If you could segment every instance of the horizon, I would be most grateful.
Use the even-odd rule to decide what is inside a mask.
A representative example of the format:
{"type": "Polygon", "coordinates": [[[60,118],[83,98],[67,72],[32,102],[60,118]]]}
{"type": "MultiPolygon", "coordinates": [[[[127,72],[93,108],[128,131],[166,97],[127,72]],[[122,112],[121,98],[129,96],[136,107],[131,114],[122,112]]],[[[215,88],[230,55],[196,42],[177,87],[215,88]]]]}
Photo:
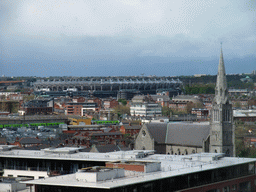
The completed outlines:
{"type": "Polygon", "coordinates": [[[0,51],[0,75],[11,76],[36,76],[40,77],[51,76],[128,76],[132,75],[137,76],[141,74],[161,76],[186,76],[196,74],[203,74],[216,75],[219,59],[220,45],[222,41],[224,60],[227,73],[247,73],[255,69],[256,57],[255,35],[256,1],[246,0],[242,2],[238,0],[213,0],[209,1],[199,0],[191,2],[186,0],[177,1],[155,0],[146,1],[142,0],[125,1],[125,0],[106,2],[96,0],[92,3],[79,0],[75,2],[64,0],[59,1],[43,0],[36,1],[26,0],[20,2],[11,0],[0,2],[0,34],[1,40],[0,51]]]}

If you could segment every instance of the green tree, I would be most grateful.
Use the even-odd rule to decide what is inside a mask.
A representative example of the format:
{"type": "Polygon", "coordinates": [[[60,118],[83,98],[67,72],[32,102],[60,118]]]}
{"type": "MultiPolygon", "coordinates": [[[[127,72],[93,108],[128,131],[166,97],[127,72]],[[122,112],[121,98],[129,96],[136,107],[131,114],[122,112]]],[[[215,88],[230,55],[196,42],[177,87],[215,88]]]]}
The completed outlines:
{"type": "Polygon", "coordinates": [[[162,115],[165,116],[170,116],[170,114],[172,111],[169,107],[165,106],[163,107],[162,108],[162,115]]]}
{"type": "Polygon", "coordinates": [[[114,108],[114,113],[118,114],[119,117],[124,114],[128,114],[129,116],[130,112],[130,107],[122,105],[119,105],[114,108]]]}
{"type": "Polygon", "coordinates": [[[125,107],[127,104],[127,100],[123,99],[120,98],[119,100],[118,98],[118,102],[121,102],[125,107]]]}
{"type": "Polygon", "coordinates": [[[35,99],[35,95],[25,95],[27,96],[23,96],[23,98],[24,102],[29,101],[35,99]]]}

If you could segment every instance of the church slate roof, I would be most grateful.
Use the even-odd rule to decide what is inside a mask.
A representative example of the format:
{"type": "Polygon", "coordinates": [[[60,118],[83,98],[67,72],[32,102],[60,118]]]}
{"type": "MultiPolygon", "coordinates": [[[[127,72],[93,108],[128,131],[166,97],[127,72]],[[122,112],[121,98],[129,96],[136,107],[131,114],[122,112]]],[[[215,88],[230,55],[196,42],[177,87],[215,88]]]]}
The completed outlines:
{"type": "Polygon", "coordinates": [[[189,123],[170,123],[167,128],[166,143],[167,144],[187,145],[188,146],[202,146],[203,142],[203,140],[205,141],[208,137],[210,134],[210,125],[208,124],[203,124],[195,123],[197,124],[189,123]]]}
{"type": "Polygon", "coordinates": [[[151,124],[146,124],[147,128],[151,135],[154,139],[155,142],[160,143],[165,143],[166,134],[167,128],[167,124],[165,123],[149,123],[151,124]]]}
{"type": "Polygon", "coordinates": [[[148,124],[144,124],[146,125],[149,132],[154,139],[154,141],[158,143],[169,144],[181,145],[194,146],[202,146],[203,142],[207,139],[210,134],[210,124],[190,123],[167,123],[169,124],[163,123],[150,123],[148,124]]]}

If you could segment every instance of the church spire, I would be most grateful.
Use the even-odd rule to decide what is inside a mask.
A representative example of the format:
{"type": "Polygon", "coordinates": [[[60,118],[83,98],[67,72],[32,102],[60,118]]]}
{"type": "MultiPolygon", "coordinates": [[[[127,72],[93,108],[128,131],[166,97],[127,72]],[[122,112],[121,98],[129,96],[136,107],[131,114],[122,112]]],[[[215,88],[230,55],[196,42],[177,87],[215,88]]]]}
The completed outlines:
{"type": "Polygon", "coordinates": [[[217,104],[223,104],[227,103],[228,97],[227,82],[226,78],[224,62],[222,48],[222,42],[221,44],[221,50],[219,62],[217,78],[216,86],[215,91],[215,100],[217,104]]]}
{"type": "Polygon", "coordinates": [[[220,58],[219,62],[217,79],[215,91],[215,97],[213,101],[211,113],[211,125],[210,142],[209,147],[210,145],[210,152],[212,153],[216,152],[221,153],[225,153],[230,156],[235,156],[235,139],[233,123],[233,119],[232,106],[228,99],[228,94],[227,83],[224,64],[222,48],[221,46],[220,58]]]}

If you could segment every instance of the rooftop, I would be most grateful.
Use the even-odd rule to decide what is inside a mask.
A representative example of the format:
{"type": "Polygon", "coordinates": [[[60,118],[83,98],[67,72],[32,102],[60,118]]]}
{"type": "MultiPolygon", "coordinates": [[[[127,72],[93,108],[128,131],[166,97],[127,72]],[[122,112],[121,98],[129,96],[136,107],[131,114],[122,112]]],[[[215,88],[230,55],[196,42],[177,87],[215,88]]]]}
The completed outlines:
{"type": "MultiPolygon", "coordinates": [[[[146,161],[157,162],[161,162],[161,171],[151,172],[152,173],[128,174],[126,172],[124,177],[118,178],[102,181],[92,182],[77,180],[76,178],[76,174],[72,174],[30,181],[24,183],[34,184],[57,185],[66,186],[81,187],[96,188],[109,189],[128,185],[142,183],[149,181],[182,175],[186,174],[191,173],[199,172],[219,168],[232,166],[247,163],[252,163],[256,162],[256,159],[248,158],[224,157],[224,154],[212,153],[199,153],[201,154],[183,155],[150,155],[142,159],[146,161]]],[[[134,151],[130,151],[126,153],[134,153],[134,151]]],[[[125,156],[124,158],[127,158],[126,154],[125,156]]],[[[111,153],[108,154],[111,156],[111,153]]],[[[116,152],[120,154],[120,152],[116,152]]]]}
{"type": "Polygon", "coordinates": [[[78,148],[74,147],[52,148],[48,148],[40,150],[17,150],[11,148],[13,147],[9,146],[8,146],[10,150],[6,151],[8,150],[6,148],[2,149],[0,147],[0,157],[18,158],[35,159],[45,159],[66,160],[74,160],[95,161],[102,161],[102,162],[119,160],[124,159],[129,160],[133,160],[140,157],[143,157],[148,154],[152,154],[155,152],[151,150],[144,150],[146,151],[140,150],[124,151],[120,151],[104,153],[103,153],[81,152],[79,151],[85,149],[81,147],[78,148]]]}

